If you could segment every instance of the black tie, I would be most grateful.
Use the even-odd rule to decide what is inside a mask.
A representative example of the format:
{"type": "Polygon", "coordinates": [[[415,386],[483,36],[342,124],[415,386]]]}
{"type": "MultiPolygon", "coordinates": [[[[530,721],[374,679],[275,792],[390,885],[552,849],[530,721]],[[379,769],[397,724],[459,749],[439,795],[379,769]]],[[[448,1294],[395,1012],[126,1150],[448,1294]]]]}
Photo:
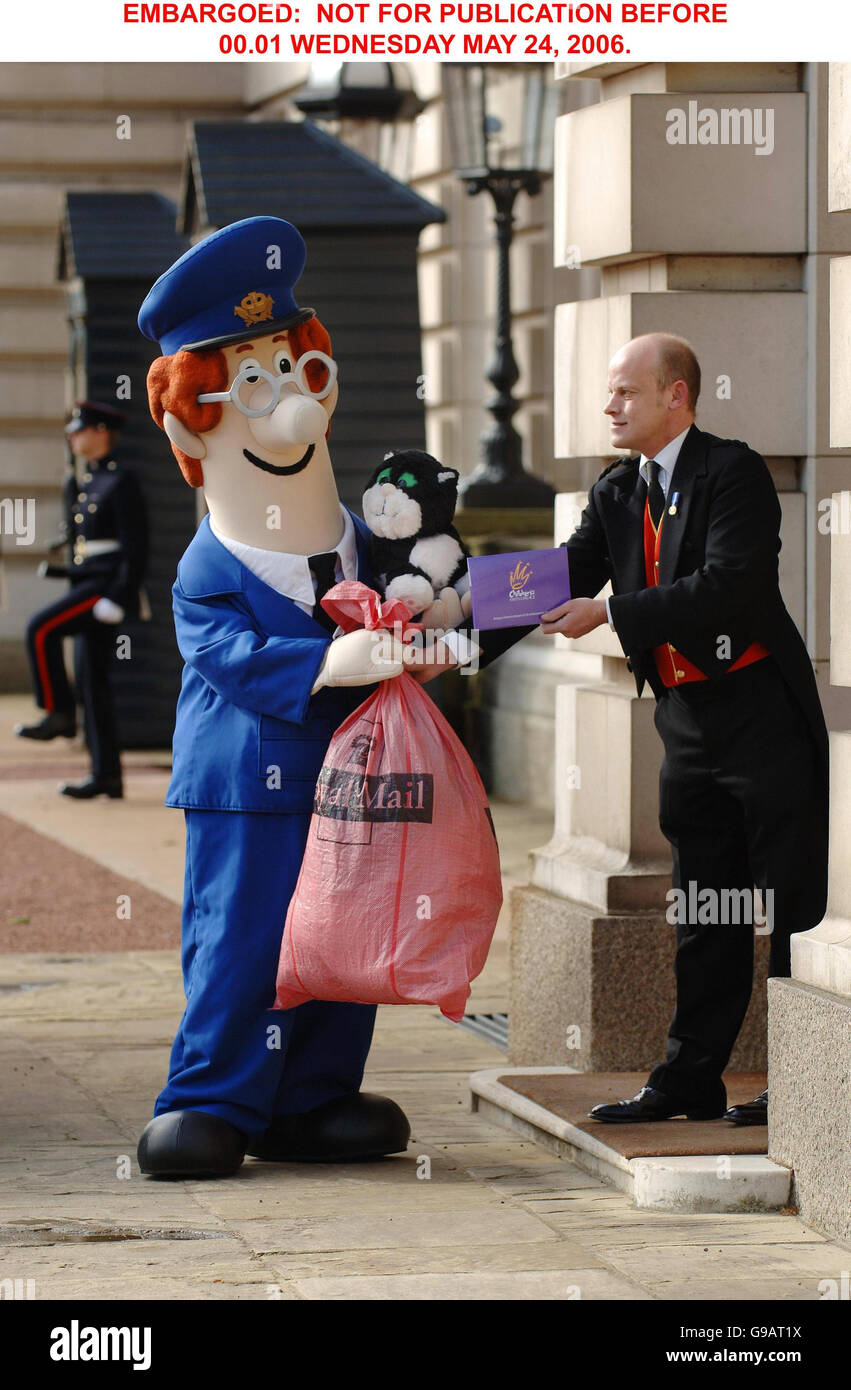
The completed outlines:
{"type": "Polygon", "coordinates": [[[338,624],[322,608],[320,600],[337,581],[335,572],[338,557],[335,551],[308,556],[308,561],[315,580],[315,601],[312,615],[327,631],[333,632],[338,624]]]}
{"type": "Polygon", "coordinates": [[[649,479],[648,494],[651,519],[657,530],[665,509],[665,495],[659,482],[659,464],[654,460],[648,460],[646,466],[649,479]]]}

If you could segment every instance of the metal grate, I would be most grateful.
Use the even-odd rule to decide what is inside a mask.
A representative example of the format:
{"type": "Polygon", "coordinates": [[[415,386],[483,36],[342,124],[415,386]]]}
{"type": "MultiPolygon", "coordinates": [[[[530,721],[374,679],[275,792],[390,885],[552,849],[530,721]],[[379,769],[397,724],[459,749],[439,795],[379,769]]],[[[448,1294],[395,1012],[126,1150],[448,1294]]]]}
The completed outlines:
{"type": "Polygon", "coordinates": [[[504,1013],[466,1015],[456,1026],[465,1028],[492,1044],[501,1050],[507,1052],[508,1048],[508,1014],[504,1013]]]}

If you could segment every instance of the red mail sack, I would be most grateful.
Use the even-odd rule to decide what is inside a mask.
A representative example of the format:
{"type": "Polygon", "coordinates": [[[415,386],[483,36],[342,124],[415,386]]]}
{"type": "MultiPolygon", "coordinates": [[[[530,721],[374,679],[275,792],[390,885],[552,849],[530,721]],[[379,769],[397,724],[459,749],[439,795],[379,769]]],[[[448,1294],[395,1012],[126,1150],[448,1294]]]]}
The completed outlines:
{"type": "MultiPolygon", "coordinates": [[[[472,982],[484,966],[502,901],[498,848],[485,791],[467,752],[427,694],[409,674],[379,682],[373,694],[346,719],[333,736],[316,787],[314,805],[302,867],[287,914],[278,969],[276,1008],[287,1009],[312,999],[379,1004],[432,1004],[454,1022],[462,1018],[472,982]]],[[[408,610],[401,603],[382,604],[379,596],[358,581],[344,581],[327,594],[322,603],[344,629],[389,627],[398,622],[404,639],[411,629],[408,610]]]]}

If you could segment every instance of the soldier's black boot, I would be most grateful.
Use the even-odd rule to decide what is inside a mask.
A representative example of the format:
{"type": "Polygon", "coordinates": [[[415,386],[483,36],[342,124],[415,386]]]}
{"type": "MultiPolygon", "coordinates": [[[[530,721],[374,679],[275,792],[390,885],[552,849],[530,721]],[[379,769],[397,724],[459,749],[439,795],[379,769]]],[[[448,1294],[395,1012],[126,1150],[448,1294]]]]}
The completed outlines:
{"type": "Polygon", "coordinates": [[[74,712],[54,711],[46,715],[39,723],[31,725],[17,724],[13,732],[19,737],[42,741],[49,741],[60,736],[72,739],[76,734],[76,717],[74,712]]]}
{"type": "Polygon", "coordinates": [[[100,795],[105,795],[112,799],[119,799],[123,797],[123,787],[121,778],[96,778],[92,776],[79,783],[62,783],[59,788],[60,794],[76,799],[90,799],[100,795]]]}

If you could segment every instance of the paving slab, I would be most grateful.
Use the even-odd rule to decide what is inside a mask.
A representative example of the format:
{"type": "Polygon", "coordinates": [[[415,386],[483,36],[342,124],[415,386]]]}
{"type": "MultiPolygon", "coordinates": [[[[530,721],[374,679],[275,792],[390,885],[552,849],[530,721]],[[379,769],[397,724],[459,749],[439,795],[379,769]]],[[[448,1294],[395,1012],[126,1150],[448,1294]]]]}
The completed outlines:
{"type": "Polygon", "coordinates": [[[835,1255],[828,1242],[798,1243],[717,1243],[707,1239],[706,1244],[696,1243],[645,1244],[629,1248],[601,1247],[601,1253],[606,1262],[626,1276],[648,1284],[677,1284],[682,1288],[685,1280],[691,1289],[692,1281],[727,1279],[760,1281],[773,1278],[810,1278],[816,1283],[823,1278],[836,1277],[838,1268],[835,1255]]]}
{"type": "Polygon", "coordinates": [[[339,1249],[359,1249],[415,1245],[420,1247],[466,1245],[486,1235],[488,1244],[549,1241],[555,1239],[555,1233],[529,1212],[501,1205],[474,1211],[463,1208],[389,1215],[375,1210],[370,1215],[285,1219],[270,1221],[233,1222],[233,1228],[255,1253],[339,1249]]]}
{"type": "MultiPolygon", "coordinates": [[[[166,1074],[170,1045],[183,1002],[177,949],[162,947],[151,922],[122,950],[118,936],[100,939],[85,921],[63,936],[63,863],[52,848],[74,857],[74,874],[98,883],[105,904],[117,880],[138,882],[176,917],[180,895],[181,817],[155,804],[167,774],[131,757],[128,799],[117,822],[107,802],[90,803],[82,813],[55,796],[55,783],[81,755],[66,749],[61,768],[50,745],[9,769],[21,752],[2,729],[27,711],[0,697],[0,789],[10,793],[3,809],[45,857],[44,923],[50,939],[37,949],[0,953],[0,1268],[1,1277],[36,1279],[37,1298],[77,1302],[95,1298],[149,1301],[547,1300],[663,1300],[679,1296],[790,1300],[813,1297],[819,1278],[839,1277],[849,1254],[780,1212],[745,1217],[647,1211],[569,1160],[470,1111],[469,1072],[507,1069],[500,1050],[427,1008],[380,1008],[364,1088],[395,1097],[412,1117],[414,1139],[405,1158],[360,1165],[269,1165],[250,1159],[234,1177],[220,1182],[155,1183],[139,1174],[134,1146],[166,1074]],[[431,1178],[416,1178],[419,1156],[430,1159],[431,1178]]],[[[504,917],[488,965],[473,990],[469,1011],[506,1011],[508,959],[504,917]]],[[[549,829],[525,824],[525,809],[495,806],[495,823],[513,872],[521,873],[525,851],[548,838],[549,829]]]]}
{"type": "Polygon", "coordinates": [[[603,1260],[581,1245],[566,1239],[548,1242],[526,1242],[491,1245],[446,1246],[374,1247],[367,1250],[303,1251],[284,1254],[270,1253],[264,1257],[267,1263],[272,1261],[287,1280],[330,1275],[353,1276],[367,1274],[409,1274],[413,1273],[547,1271],[605,1268],[603,1260]]]}
{"type": "MultiPolygon", "coordinates": [[[[632,1095],[643,1085],[643,1074],[580,1074],[568,1067],[526,1068],[493,1069],[473,1073],[470,1080],[474,1111],[518,1135],[525,1135],[630,1195],[638,1206],[659,1210],[705,1212],[782,1210],[790,1200],[792,1177],[790,1170],[766,1157],[767,1127],[736,1127],[724,1121],[694,1122],[683,1119],[632,1125],[603,1124],[589,1118],[589,1108],[597,1101],[632,1095]]],[[[749,1098],[764,1088],[765,1076],[756,1073],[726,1075],[730,1103],[749,1098]]]]}
{"type": "MultiPolygon", "coordinates": [[[[778,1303],[784,1301],[819,1301],[824,1297],[816,1282],[804,1279],[766,1279],[745,1281],[733,1278],[729,1279],[693,1281],[688,1287],[688,1297],[691,1302],[715,1302],[722,1301],[735,1304],[749,1302],[778,1303]]],[[[647,1286],[653,1297],[661,1301],[681,1301],[683,1296],[682,1287],[668,1283],[654,1284],[647,1286]]],[[[770,1321],[773,1325],[777,1320],[769,1314],[770,1321]]],[[[764,1315],[759,1321],[766,1321],[764,1315]]]]}
{"type": "Polygon", "coordinates": [[[649,1299],[645,1292],[605,1271],[594,1269],[581,1269],[567,1272],[537,1271],[454,1273],[361,1277],[327,1277],[296,1280],[297,1287],[302,1296],[310,1300],[477,1301],[538,1301],[545,1298],[551,1301],[570,1301],[593,1298],[611,1301],[649,1299]]]}

